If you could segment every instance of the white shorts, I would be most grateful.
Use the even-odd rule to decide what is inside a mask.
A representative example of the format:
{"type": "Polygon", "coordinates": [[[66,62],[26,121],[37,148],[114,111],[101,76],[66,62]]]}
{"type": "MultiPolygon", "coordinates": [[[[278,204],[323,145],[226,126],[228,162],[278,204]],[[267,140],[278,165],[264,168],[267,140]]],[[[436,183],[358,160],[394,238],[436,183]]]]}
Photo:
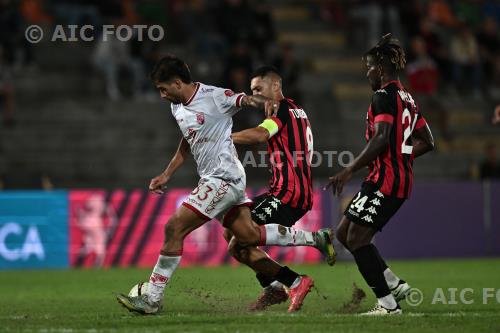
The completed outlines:
{"type": "Polygon", "coordinates": [[[217,178],[210,177],[200,179],[198,186],[194,190],[186,199],[183,203],[184,206],[206,220],[216,219],[222,222],[224,215],[229,216],[232,209],[242,206],[252,206],[252,201],[247,196],[245,191],[246,185],[245,178],[234,181],[228,181],[217,178]]]}

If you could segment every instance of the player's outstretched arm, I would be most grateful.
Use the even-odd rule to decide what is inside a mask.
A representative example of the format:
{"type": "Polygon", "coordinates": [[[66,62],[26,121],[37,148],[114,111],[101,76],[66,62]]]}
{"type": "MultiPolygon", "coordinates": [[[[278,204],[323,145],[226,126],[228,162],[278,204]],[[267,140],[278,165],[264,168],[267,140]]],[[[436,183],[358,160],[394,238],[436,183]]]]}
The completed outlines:
{"type": "Polygon", "coordinates": [[[367,144],[363,150],[355,159],[353,163],[332,177],[329,178],[329,183],[325,186],[325,190],[332,185],[334,195],[340,195],[346,182],[351,179],[353,173],[366,166],[377,158],[377,156],[386,150],[389,144],[390,133],[392,128],[392,124],[385,122],[377,122],[375,125],[375,134],[367,144]]]}
{"type": "Polygon", "coordinates": [[[435,146],[433,137],[430,129],[427,124],[420,128],[415,130],[412,134],[412,140],[414,159],[428,152],[433,150],[435,146]]]}
{"type": "Polygon", "coordinates": [[[279,102],[268,98],[261,95],[251,95],[247,96],[244,96],[241,101],[241,106],[250,106],[256,108],[265,110],[266,117],[270,117],[276,114],[279,108],[279,102]]]}
{"type": "Polygon", "coordinates": [[[233,133],[232,136],[233,142],[236,144],[251,145],[265,143],[269,139],[270,135],[267,129],[259,126],[254,128],[247,129],[242,131],[233,133]]]}
{"type": "Polygon", "coordinates": [[[149,186],[149,190],[154,193],[163,194],[166,184],[178,168],[182,165],[189,155],[189,143],[183,137],[179,144],[178,149],[165,170],[159,175],[152,179],[149,186]]]}

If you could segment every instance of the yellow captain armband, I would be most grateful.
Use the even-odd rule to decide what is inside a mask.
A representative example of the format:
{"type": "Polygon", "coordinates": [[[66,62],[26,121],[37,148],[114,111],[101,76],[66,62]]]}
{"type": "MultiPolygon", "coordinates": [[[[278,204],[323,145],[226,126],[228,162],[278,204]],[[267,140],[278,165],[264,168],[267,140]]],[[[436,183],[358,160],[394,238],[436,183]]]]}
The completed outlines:
{"type": "Polygon", "coordinates": [[[274,121],[271,119],[266,119],[258,126],[265,128],[269,133],[269,137],[271,137],[275,135],[278,132],[279,128],[275,121],[274,121]]]}

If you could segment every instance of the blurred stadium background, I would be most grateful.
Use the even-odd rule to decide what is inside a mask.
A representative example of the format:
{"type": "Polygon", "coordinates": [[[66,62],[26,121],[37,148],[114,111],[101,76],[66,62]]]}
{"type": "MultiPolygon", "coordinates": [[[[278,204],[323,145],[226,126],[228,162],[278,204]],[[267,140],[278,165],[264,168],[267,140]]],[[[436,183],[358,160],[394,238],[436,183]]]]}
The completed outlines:
{"type": "MultiPolygon", "coordinates": [[[[167,105],[147,80],[151,67],[163,54],[173,53],[187,60],[195,80],[249,93],[249,75],[255,66],[271,63],[282,72],[285,95],[300,102],[308,114],[313,127],[315,151],[350,151],[357,154],[364,145],[364,121],[371,94],[361,57],[385,32],[392,32],[406,46],[408,63],[402,79],[417,100],[435,135],[438,149],[415,162],[416,185],[413,196],[376,241],[383,254],[390,258],[415,258],[500,256],[500,165],[496,152],[500,143],[500,129],[491,124],[493,110],[500,101],[500,4],[496,0],[376,1],[303,0],[249,1],[242,0],[192,1],[129,0],[113,1],[1,0],[0,9],[0,175],[0,268],[32,268],[82,266],[153,266],[162,238],[162,225],[198,180],[193,161],[178,171],[164,197],[150,195],[145,191],[150,179],[162,171],[177,147],[180,134],[167,105]],[[157,24],[165,28],[165,37],[161,42],[135,41],[51,42],[48,37],[56,25],[157,24]],[[46,37],[38,44],[29,44],[24,36],[27,25],[42,25],[46,37]]],[[[347,201],[362,179],[360,174],[340,200],[319,189],[339,166],[330,168],[324,163],[313,169],[317,187],[314,211],[301,221],[303,227],[335,226],[347,201]]],[[[216,265],[229,262],[219,224],[211,223],[190,235],[183,263],[216,265]]],[[[271,254],[282,260],[294,262],[319,262],[317,253],[298,248],[289,250],[271,249],[271,254]]],[[[267,185],[268,169],[246,167],[250,193],[257,193],[267,185]]],[[[236,130],[257,125],[263,116],[254,110],[243,111],[234,118],[236,130]]],[[[346,252],[340,251],[341,258],[348,258],[346,252]]]]}

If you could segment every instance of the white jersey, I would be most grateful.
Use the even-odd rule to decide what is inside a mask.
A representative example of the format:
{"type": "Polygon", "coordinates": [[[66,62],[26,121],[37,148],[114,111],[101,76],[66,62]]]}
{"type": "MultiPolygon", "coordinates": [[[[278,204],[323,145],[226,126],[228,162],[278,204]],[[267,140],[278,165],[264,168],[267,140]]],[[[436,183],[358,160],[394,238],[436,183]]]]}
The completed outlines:
{"type": "Polygon", "coordinates": [[[238,158],[231,136],[233,122],[231,117],[240,110],[240,103],[244,93],[236,94],[230,90],[206,85],[196,82],[196,89],[192,97],[185,103],[171,105],[172,113],[176,120],[184,137],[188,142],[197,165],[197,170],[200,178],[215,177],[230,181],[234,180],[245,179],[245,173],[242,165],[238,158]]]}

